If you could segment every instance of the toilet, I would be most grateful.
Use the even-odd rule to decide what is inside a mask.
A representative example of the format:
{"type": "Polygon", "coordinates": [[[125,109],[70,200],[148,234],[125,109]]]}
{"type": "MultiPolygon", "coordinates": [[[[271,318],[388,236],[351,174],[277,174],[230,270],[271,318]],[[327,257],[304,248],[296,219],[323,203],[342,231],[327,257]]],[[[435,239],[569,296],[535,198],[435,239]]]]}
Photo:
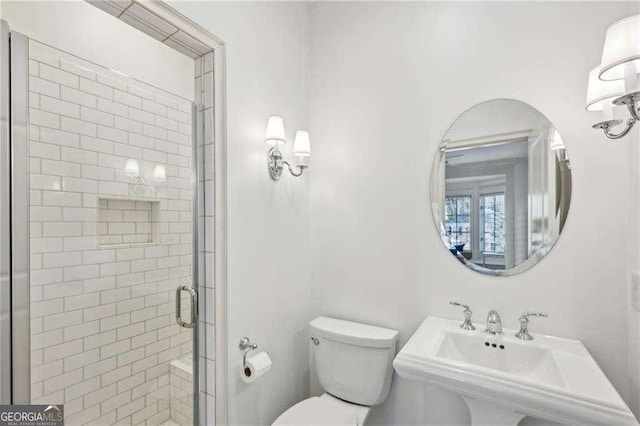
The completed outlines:
{"type": "Polygon", "coordinates": [[[310,322],[310,332],[312,355],[319,381],[325,392],[322,396],[309,398],[298,403],[287,410],[274,421],[273,426],[289,426],[316,425],[320,426],[363,425],[372,406],[382,404],[388,395],[393,375],[392,361],[395,355],[398,332],[394,330],[326,317],[319,317],[310,322]]]}

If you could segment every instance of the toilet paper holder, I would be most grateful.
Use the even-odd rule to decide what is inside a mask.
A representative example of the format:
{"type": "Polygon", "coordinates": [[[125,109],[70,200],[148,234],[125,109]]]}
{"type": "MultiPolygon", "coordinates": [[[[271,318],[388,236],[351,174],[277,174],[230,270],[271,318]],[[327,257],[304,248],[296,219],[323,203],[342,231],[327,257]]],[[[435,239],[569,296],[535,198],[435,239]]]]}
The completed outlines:
{"type": "Polygon", "coordinates": [[[239,349],[243,351],[243,368],[246,368],[246,359],[248,352],[249,352],[258,348],[258,344],[252,344],[249,338],[245,336],[240,339],[239,345],[239,349]]]}

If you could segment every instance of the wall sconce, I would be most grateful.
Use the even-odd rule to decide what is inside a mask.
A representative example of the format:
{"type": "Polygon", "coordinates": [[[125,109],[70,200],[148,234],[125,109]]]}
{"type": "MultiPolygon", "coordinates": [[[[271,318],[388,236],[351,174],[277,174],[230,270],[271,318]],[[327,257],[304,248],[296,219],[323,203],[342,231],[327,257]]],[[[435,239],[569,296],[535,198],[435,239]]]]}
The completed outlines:
{"type": "Polygon", "coordinates": [[[638,74],[640,74],[640,15],[635,15],[623,19],[613,24],[607,29],[603,51],[601,65],[590,71],[586,106],[588,111],[604,110],[604,121],[591,126],[596,129],[602,129],[605,135],[611,139],[618,139],[624,137],[640,119],[640,91],[638,91],[638,74]],[[622,120],[613,118],[613,106],[625,106],[631,116],[626,120],[625,128],[618,133],[613,133],[611,129],[622,124],[622,120]]]}
{"type": "MultiPolygon", "coordinates": [[[[161,186],[149,184],[146,178],[140,173],[138,161],[135,159],[128,159],[124,171],[124,175],[131,177],[133,181],[130,185],[132,185],[132,191],[136,194],[142,193],[144,188],[146,188],[155,195],[159,192],[161,186]]],[[[166,171],[164,165],[155,165],[153,172],[152,180],[158,183],[166,181],[166,171]]]]}
{"type": "Polygon", "coordinates": [[[280,116],[275,115],[269,117],[265,137],[265,143],[272,146],[268,152],[268,166],[269,176],[274,180],[279,180],[285,165],[287,166],[291,174],[296,177],[300,177],[308,166],[306,161],[311,154],[309,132],[301,130],[296,131],[293,154],[298,157],[297,171],[288,161],[283,159],[283,157],[279,147],[286,144],[283,120],[280,116]]]}

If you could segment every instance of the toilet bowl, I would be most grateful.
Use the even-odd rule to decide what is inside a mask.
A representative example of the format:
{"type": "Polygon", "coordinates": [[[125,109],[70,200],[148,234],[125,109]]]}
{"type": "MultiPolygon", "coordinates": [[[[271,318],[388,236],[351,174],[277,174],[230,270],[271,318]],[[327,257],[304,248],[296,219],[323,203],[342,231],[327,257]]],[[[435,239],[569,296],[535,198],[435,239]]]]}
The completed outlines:
{"type": "Polygon", "coordinates": [[[321,426],[354,426],[363,425],[370,411],[370,407],[353,404],[336,398],[326,393],[319,397],[312,397],[304,400],[291,407],[276,419],[272,426],[297,426],[306,425],[310,426],[314,425],[321,426]]]}
{"type": "Polygon", "coordinates": [[[292,426],[315,425],[320,426],[363,425],[372,406],[381,404],[388,396],[393,373],[392,362],[395,355],[398,332],[390,329],[325,317],[319,317],[310,322],[311,353],[320,384],[326,392],[321,396],[308,398],[289,408],[274,421],[273,426],[292,426]]]}

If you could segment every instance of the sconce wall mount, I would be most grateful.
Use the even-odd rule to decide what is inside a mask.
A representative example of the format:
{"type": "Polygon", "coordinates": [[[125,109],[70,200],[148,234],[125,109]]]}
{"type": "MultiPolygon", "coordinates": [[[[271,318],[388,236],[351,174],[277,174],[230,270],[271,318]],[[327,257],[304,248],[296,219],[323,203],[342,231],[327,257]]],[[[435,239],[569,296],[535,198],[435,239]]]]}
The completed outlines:
{"type": "Polygon", "coordinates": [[[270,148],[268,152],[268,163],[269,176],[274,180],[278,180],[281,176],[285,165],[288,167],[289,171],[294,177],[298,177],[302,175],[304,171],[308,166],[303,164],[299,164],[293,167],[289,162],[284,159],[280,150],[275,146],[270,148]],[[298,168],[294,171],[294,167],[298,168]]]}
{"type": "Polygon", "coordinates": [[[610,130],[619,125],[622,124],[623,120],[617,119],[611,119],[600,122],[591,127],[595,129],[602,129],[605,135],[610,139],[619,139],[627,135],[629,132],[640,119],[640,91],[636,91],[614,99],[610,102],[614,106],[625,106],[630,116],[625,121],[625,127],[618,133],[614,133],[610,130]]]}

